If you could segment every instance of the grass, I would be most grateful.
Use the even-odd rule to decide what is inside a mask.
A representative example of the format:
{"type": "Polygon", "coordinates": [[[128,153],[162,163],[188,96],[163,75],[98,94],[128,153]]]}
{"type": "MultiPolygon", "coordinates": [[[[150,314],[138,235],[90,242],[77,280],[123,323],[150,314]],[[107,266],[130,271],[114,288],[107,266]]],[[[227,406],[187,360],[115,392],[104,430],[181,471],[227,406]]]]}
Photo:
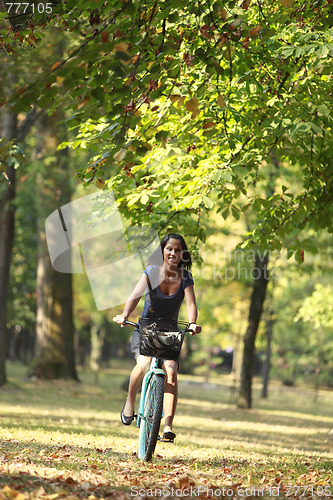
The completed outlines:
{"type": "Polygon", "coordinates": [[[146,464],[136,458],[138,431],[137,426],[124,427],[118,417],[126,394],[119,388],[133,365],[115,360],[113,367],[100,375],[99,385],[95,386],[93,375],[86,372],[80,373],[82,383],[63,382],[24,381],[25,368],[17,364],[8,364],[10,384],[0,390],[0,499],[30,500],[37,498],[49,499],[106,498],[128,499],[137,497],[154,498],[191,496],[203,498],[229,497],[238,498],[326,498],[333,493],[332,465],[333,423],[333,392],[320,390],[316,401],[312,390],[304,388],[288,388],[272,383],[268,400],[259,399],[260,383],[254,383],[254,409],[242,411],[235,406],[231,379],[225,375],[214,379],[208,385],[199,377],[179,376],[180,398],[175,422],[176,440],[174,444],[158,443],[153,462],[146,464]]]}

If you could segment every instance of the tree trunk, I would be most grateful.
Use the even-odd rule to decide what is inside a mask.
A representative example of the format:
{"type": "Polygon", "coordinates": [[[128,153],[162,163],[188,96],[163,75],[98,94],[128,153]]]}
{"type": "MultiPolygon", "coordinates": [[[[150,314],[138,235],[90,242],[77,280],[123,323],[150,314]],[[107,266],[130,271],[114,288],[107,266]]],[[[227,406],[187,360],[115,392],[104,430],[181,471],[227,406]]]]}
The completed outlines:
{"type": "Polygon", "coordinates": [[[48,252],[45,231],[45,219],[60,206],[70,202],[72,189],[67,150],[58,152],[56,151],[58,140],[61,136],[60,127],[58,123],[61,117],[45,117],[41,125],[43,129],[44,151],[43,160],[48,162],[47,177],[45,173],[38,176],[39,218],[38,225],[39,243],[37,277],[37,312],[36,335],[34,358],[28,375],[46,379],[63,378],[78,380],[75,364],[74,347],[74,336],[72,278],[70,273],[59,273],[52,268],[48,252]]]}
{"type": "Polygon", "coordinates": [[[269,317],[266,326],[266,337],[267,341],[266,350],[266,357],[264,365],[263,375],[262,398],[267,399],[268,395],[268,391],[269,375],[271,363],[271,342],[272,338],[274,321],[273,316],[273,309],[271,309],[269,313],[269,317]]]}
{"type": "Polygon", "coordinates": [[[99,374],[101,367],[101,361],[106,332],[105,326],[98,327],[92,317],[92,323],[90,333],[91,331],[91,342],[90,363],[90,367],[94,375],[94,381],[95,385],[99,385],[99,374]]]}
{"type": "Polygon", "coordinates": [[[268,260],[268,255],[263,255],[256,251],[255,265],[254,270],[254,282],[251,300],[248,322],[248,326],[245,334],[244,343],[244,348],[241,377],[240,393],[238,401],[238,407],[243,408],[252,408],[252,382],[255,347],[255,339],[262,313],[268,279],[268,272],[267,268],[268,260]]]}
{"type": "MultiPolygon", "coordinates": [[[[7,381],[5,364],[7,351],[7,338],[6,317],[8,297],[9,275],[14,236],[14,230],[15,208],[14,200],[15,196],[15,168],[10,165],[6,165],[5,170],[8,180],[4,182],[0,185],[0,386],[4,385],[7,381]]],[[[17,135],[17,115],[13,113],[2,113],[2,120],[3,124],[1,134],[7,141],[11,141],[15,139],[17,135]]]]}

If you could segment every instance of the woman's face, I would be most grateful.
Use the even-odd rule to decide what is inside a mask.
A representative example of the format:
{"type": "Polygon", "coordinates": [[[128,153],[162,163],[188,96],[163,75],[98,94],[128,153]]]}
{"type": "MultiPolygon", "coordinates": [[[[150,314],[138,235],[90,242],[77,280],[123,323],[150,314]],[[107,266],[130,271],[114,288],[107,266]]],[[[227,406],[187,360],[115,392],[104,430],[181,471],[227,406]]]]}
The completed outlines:
{"type": "Polygon", "coordinates": [[[172,238],[170,238],[167,242],[165,246],[163,251],[163,255],[164,261],[168,264],[173,266],[178,265],[182,257],[182,246],[180,241],[176,239],[172,238]]]}

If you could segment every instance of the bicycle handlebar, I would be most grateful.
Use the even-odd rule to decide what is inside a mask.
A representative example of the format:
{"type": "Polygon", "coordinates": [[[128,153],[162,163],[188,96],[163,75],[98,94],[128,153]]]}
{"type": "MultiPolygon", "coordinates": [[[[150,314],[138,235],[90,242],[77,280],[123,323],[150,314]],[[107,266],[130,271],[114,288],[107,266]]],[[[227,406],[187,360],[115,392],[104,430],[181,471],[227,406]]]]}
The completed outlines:
{"type": "MultiPolygon", "coordinates": [[[[139,328],[139,324],[128,320],[125,320],[124,324],[127,325],[129,325],[139,328]]],[[[189,332],[193,332],[194,334],[194,330],[187,327],[188,328],[186,328],[180,331],[189,332]]],[[[115,317],[114,316],[113,321],[117,322],[115,317]]]]}

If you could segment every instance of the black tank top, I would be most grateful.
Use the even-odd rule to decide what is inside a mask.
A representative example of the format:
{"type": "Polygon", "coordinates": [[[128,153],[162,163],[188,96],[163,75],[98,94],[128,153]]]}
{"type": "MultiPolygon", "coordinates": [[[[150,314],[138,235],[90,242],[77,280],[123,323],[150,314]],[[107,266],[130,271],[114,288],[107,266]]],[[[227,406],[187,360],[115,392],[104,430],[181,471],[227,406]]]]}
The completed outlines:
{"type": "Polygon", "coordinates": [[[184,290],[189,286],[194,284],[191,273],[183,268],[182,271],[182,275],[180,285],[176,293],[171,295],[167,295],[162,293],[158,285],[159,275],[159,266],[155,265],[151,265],[146,268],[144,272],[149,279],[153,292],[153,305],[151,302],[151,295],[148,286],[145,293],[145,300],[142,315],[143,318],[161,318],[177,320],[180,308],[184,298],[184,290]]]}

